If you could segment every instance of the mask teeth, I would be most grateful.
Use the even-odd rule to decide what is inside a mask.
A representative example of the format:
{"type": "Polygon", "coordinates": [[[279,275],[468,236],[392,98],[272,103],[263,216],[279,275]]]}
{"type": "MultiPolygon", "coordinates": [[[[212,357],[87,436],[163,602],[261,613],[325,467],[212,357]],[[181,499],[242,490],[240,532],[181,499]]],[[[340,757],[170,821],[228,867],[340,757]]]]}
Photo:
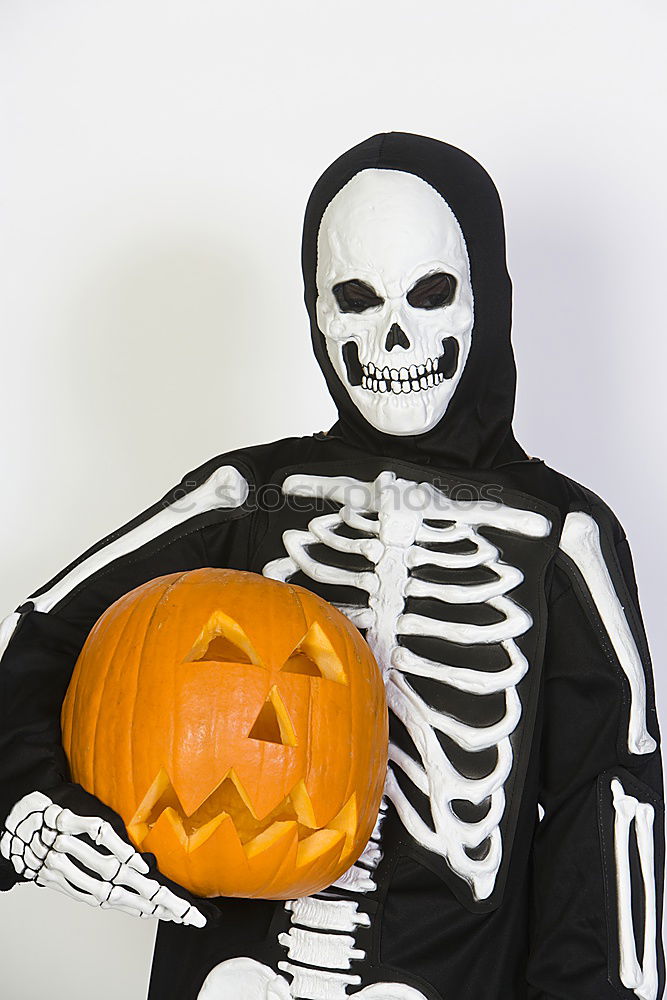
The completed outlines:
{"type": "Polygon", "coordinates": [[[361,386],[374,392],[399,394],[420,391],[436,386],[445,380],[445,375],[438,370],[440,361],[445,355],[441,355],[438,359],[429,359],[423,364],[397,369],[386,366],[381,369],[377,367],[371,362],[362,365],[362,373],[361,386]]]}

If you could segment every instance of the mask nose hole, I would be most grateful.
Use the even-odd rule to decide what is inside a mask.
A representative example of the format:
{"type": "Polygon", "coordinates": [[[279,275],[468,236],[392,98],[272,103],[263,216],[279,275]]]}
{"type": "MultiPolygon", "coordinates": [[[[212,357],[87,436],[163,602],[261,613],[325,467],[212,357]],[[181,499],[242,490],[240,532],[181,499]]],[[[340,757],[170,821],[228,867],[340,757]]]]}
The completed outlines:
{"type": "Polygon", "coordinates": [[[393,323],[387,334],[385,345],[385,350],[389,352],[395,347],[398,346],[406,349],[410,347],[410,341],[405,333],[397,323],[393,323]]]}

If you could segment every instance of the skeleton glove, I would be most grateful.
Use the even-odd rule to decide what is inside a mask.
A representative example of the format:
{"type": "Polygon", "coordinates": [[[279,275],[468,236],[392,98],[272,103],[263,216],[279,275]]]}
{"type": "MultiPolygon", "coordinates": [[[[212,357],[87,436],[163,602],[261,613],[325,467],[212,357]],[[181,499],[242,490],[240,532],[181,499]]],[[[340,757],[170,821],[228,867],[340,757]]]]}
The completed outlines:
{"type": "Polygon", "coordinates": [[[65,785],[48,795],[39,791],[31,792],[19,800],[10,811],[0,838],[0,852],[24,880],[55,889],[77,900],[103,908],[114,908],[142,918],[151,917],[195,927],[203,927],[215,909],[209,904],[197,902],[184,890],[168,882],[146,859],[154,860],[151,855],[141,856],[118,831],[123,829],[120,818],[100,802],[75,785],[65,785]],[[68,802],[80,807],[81,815],[67,807],[68,802]]]}

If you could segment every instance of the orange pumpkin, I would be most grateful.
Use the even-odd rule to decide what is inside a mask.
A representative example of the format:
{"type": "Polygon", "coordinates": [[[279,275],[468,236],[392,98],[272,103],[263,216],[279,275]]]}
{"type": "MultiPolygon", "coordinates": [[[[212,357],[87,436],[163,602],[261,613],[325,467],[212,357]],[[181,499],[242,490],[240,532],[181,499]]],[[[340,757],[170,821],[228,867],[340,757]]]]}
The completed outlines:
{"type": "Polygon", "coordinates": [[[154,579],[121,598],[105,612],[90,633],[75,668],[62,711],[63,743],[74,779],[120,814],[137,849],[154,853],[163,874],[199,895],[288,898],[317,892],[334,881],[360,856],[376,820],[386,769],[388,735],[384,684],[372,653],[360,634],[340,612],[307,590],[249,573],[220,569],[201,569],[154,579]]]}

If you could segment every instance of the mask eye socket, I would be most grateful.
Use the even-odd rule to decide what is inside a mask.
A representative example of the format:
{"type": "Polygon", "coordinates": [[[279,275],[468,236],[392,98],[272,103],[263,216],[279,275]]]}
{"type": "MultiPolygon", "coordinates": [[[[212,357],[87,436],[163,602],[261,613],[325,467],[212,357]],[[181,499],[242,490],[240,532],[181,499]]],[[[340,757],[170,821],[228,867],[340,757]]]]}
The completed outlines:
{"type": "Polygon", "coordinates": [[[384,301],[369,284],[359,279],[352,279],[334,285],[332,290],[341,312],[346,313],[362,313],[369,309],[382,306],[384,301]]]}
{"type": "Polygon", "coordinates": [[[451,275],[445,272],[435,272],[425,276],[417,281],[407,294],[406,298],[410,307],[428,310],[438,309],[450,304],[454,297],[457,285],[456,279],[451,275]]]}

